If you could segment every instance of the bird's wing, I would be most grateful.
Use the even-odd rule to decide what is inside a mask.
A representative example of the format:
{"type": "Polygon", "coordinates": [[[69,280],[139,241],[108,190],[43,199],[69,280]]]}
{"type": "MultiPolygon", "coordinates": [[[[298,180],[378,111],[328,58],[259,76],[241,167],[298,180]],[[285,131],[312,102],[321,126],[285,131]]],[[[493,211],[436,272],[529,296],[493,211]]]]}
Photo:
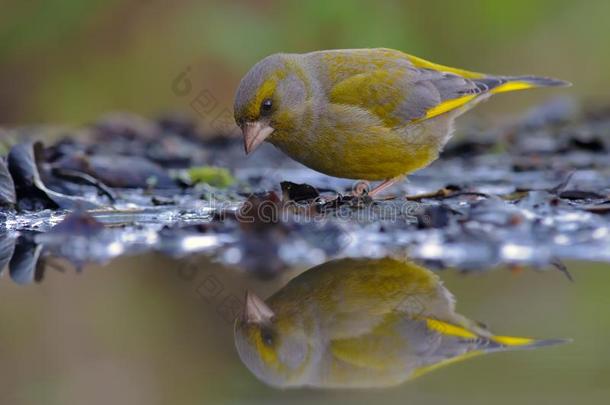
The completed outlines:
{"type": "MultiPolygon", "coordinates": [[[[448,322],[429,318],[424,320],[426,327],[424,328],[427,339],[417,339],[427,343],[419,347],[412,345],[411,349],[424,349],[414,353],[417,365],[411,377],[414,378],[443,366],[486,353],[501,351],[520,350],[525,350],[571,342],[569,339],[537,339],[511,336],[498,336],[475,325],[475,330],[470,330],[464,327],[448,322]],[[481,330],[483,334],[478,333],[481,330]]],[[[410,342],[416,340],[411,338],[410,342]]]]}
{"type": "Polygon", "coordinates": [[[394,127],[428,119],[460,108],[483,95],[540,87],[559,86],[570,86],[568,82],[549,78],[530,76],[493,76],[437,64],[402,52],[389,49],[370,49],[323,51],[310,54],[319,64],[326,67],[326,84],[330,102],[355,106],[376,117],[386,126],[394,127]]]}
{"type": "Polygon", "coordinates": [[[377,69],[353,75],[343,80],[332,87],[330,97],[332,103],[353,105],[361,108],[376,116],[386,125],[394,127],[403,125],[415,121],[429,119],[460,107],[468,103],[480,95],[488,91],[488,86],[484,80],[469,79],[454,73],[435,70],[428,68],[418,68],[413,66],[387,69],[377,69]]]}
{"type": "Polygon", "coordinates": [[[496,348],[501,347],[487,339],[483,338],[460,326],[430,318],[418,319],[405,318],[399,311],[392,314],[387,314],[377,326],[365,334],[348,338],[330,340],[329,352],[334,359],[352,367],[374,370],[381,372],[392,370],[402,370],[407,377],[412,370],[416,376],[446,364],[466,358],[477,353],[484,353],[487,348],[496,348]]]}
{"type": "Polygon", "coordinates": [[[334,359],[358,368],[374,369],[380,372],[385,369],[394,369],[403,367],[404,362],[404,358],[397,355],[408,351],[409,342],[396,330],[396,325],[404,321],[402,314],[395,312],[387,314],[381,318],[375,327],[370,329],[366,333],[355,335],[350,337],[346,336],[330,340],[328,348],[330,354],[334,359]]]}
{"type": "Polygon", "coordinates": [[[436,64],[401,52],[385,49],[332,52],[324,55],[327,64],[331,64],[330,102],[357,106],[379,118],[387,126],[400,126],[410,122],[428,119],[461,107],[493,88],[502,83],[502,79],[478,73],[436,64]]]}

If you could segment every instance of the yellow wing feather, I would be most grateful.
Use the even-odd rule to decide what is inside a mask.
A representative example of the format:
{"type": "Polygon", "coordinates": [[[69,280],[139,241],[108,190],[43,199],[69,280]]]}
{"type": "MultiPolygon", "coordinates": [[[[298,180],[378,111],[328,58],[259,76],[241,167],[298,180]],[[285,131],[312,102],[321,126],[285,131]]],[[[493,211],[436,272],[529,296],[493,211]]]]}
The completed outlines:
{"type": "Polygon", "coordinates": [[[468,95],[453,99],[447,100],[427,110],[425,117],[420,120],[429,119],[453,110],[465,105],[474,99],[477,95],[468,95]]]}
{"type": "Polygon", "coordinates": [[[463,69],[455,68],[434,63],[418,57],[411,55],[405,53],[406,57],[410,60],[413,65],[418,68],[429,69],[434,70],[439,72],[443,72],[452,73],[465,78],[473,79],[482,78],[487,75],[481,73],[468,71],[463,69]]]}

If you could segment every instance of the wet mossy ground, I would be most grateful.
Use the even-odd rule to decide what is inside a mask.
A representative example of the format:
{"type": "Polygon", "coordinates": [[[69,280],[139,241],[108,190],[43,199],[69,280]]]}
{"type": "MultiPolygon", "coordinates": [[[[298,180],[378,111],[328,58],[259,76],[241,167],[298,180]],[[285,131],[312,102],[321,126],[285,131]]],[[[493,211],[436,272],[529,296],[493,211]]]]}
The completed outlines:
{"type": "Polygon", "coordinates": [[[175,256],[204,253],[226,263],[236,265],[263,276],[273,276],[294,263],[316,264],[335,256],[407,256],[439,265],[480,271],[498,264],[561,267],[561,259],[610,261],[610,108],[579,111],[570,100],[559,100],[540,107],[511,125],[481,129],[465,129],[448,145],[438,161],[376,199],[349,196],[355,182],[327,177],[297,164],[267,144],[246,160],[239,137],[199,133],[193,121],[169,116],[155,121],[127,115],[110,115],[85,128],[63,131],[50,143],[43,127],[4,129],[2,145],[5,156],[0,161],[0,268],[8,267],[14,281],[27,282],[41,277],[46,263],[60,256],[81,267],[89,262],[105,262],[117,256],[152,250],[175,256]]]}

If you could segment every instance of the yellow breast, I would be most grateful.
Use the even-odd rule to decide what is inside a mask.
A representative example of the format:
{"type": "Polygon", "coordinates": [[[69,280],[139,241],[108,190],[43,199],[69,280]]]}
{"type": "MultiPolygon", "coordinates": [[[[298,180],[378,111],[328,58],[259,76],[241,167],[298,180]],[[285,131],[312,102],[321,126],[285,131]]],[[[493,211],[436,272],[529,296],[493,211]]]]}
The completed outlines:
{"type": "Polygon", "coordinates": [[[330,107],[332,114],[322,117],[319,124],[310,128],[303,128],[287,133],[280,132],[270,137],[270,142],[294,159],[315,170],[336,177],[374,181],[387,179],[411,173],[428,165],[437,158],[439,149],[438,137],[431,133],[427,122],[400,128],[389,128],[378,121],[375,117],[363,115],[361,110],[356,111],[353,107],[342,105],[330,107]]]}

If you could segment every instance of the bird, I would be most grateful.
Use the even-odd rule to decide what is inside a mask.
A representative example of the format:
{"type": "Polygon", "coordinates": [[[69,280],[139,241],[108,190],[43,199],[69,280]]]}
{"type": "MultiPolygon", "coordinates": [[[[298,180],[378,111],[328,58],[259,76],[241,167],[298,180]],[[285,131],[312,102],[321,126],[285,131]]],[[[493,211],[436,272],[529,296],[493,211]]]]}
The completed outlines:
{"type": "Polygon", "coordinates": [[[394,386],[450,364],[488,353],[537,348],[568,342],[564,339],[537,340],[530,338],[495,335],[481,324],[455,312],[455,299],[435,273],[407,259],[384,258],[372,259],[356,259],[344,258],[323,263],[300,274],[265,301],[250,291],[246,292],[244,308],[234,323],[234,339],[239,357],[248,369],[265,384],[280,388],[314,387],[323,388],[365,388],[394,386]]]}
{"type": "Polygon", "coordinates": [[[550,78],[533,76],[496,76],[441,65],[393,49],[376,48],[317,51],[303,54],[279,53],[268,56],[256,63],[240,81],[234,100],[234,119],[242,131],[246,155],[250,154],[266,140],[295,160],[317,171],[334,177],[382,182],[367,194],[374,196],[411,173],[435,161],[452,134],[454,119],[494,94],[540,87],[570,86],[569,82],[550,78]]]}

